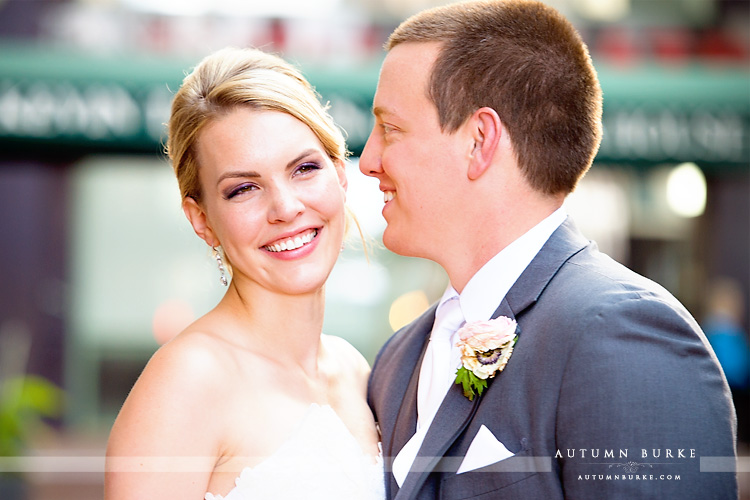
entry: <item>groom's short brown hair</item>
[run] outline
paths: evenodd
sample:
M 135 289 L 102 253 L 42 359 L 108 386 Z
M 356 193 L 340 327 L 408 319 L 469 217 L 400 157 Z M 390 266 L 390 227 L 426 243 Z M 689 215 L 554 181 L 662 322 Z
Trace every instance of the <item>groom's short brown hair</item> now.
M 428 96 L 437 108 L 442 129 L 453 133 L 475 110 L 486 106 L 494 109 L 508 130 L 520 167 L 533 188 L 549 194 L 569 193 L 591 165 L 601 139 L 601 89 L 586 46 L 572 24 L 555 10 L 539 2 L 519 0 L 496 0 L 452 4 L 423 11 L 404 21 L 391 35 L 386 44 L 388 50 L 401 43 L 416 42 L 440 42 L 442 47 L 431 74 Z

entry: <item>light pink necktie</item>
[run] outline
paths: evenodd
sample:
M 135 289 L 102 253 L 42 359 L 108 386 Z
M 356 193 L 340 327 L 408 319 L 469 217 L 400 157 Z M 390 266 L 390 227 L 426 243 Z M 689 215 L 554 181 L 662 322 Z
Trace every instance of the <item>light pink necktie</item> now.
M 456 331 L 463 325 L 464 319 L 458 296 L 454 296 L 440 305 L 436 315 L 436 319 L 420 370 L 420 380 L 417 398 L 418 420 L 417 428 L 430 425 L 447 392 L 455 380 L 457 365 L 457 356 L 452 355 L 454 348 L 452 340 Z

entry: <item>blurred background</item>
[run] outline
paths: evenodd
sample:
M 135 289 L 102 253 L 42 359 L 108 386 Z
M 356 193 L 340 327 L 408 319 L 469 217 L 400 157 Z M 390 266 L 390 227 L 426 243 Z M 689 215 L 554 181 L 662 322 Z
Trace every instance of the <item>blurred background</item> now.
M 176 181 L 162 152 L 171 97 L 186 73 L 205 55 L 223 46 L 253 46 L 276 52 L 298 65 L 331 107 L 332 115 L 347 132 L 351 151 L 348 202 L 372 240 L 368 260 L 354 236 L 327 285 L 326 332 L 347 338 L 371 361 L 389 335 L 438 299 L 448 281 L 440 268 L 429 262 L 397 256 L 382 248 L 382 196 L 375 181 L 359 173 L 356 161 L 372 126 L 370 110 L 385 38 L 401 20 L 420 9 L 448 2 L 423 0 L 0 0 L 0 472 L 2 499 L 55 500 L 101 498 L 103 452 L 109 429 L 132 384 L 153 352 L 195 318 L 212 308 L 223 292 L 215 262 L 182 215 Z M 594 166 L 566 206 L 585 234 L 616 259 L 667 287 L 705 327 L 728 377 L 739 412 L 740 451 L 746 455 L 749 429 L 750 356 L 748 345 L 750 274 L 750 2 L 746 0 L 549 0 L 574 22 L 589 46 L 604 90 L 604 140 Z

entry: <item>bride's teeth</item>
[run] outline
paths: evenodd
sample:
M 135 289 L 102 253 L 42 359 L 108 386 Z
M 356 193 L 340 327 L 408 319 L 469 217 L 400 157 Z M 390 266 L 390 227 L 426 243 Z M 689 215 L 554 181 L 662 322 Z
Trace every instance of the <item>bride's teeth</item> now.
M 278 252 L 292 250 L 299 248 L 312 241 L 317 236 L 318 230 L 313 230 L 303 235 L 292 238 L 264 247 L 271 252 Z
M 394 199 L 396 195 L 395 191 L 384 191 L 384 202 L 386 203 Z

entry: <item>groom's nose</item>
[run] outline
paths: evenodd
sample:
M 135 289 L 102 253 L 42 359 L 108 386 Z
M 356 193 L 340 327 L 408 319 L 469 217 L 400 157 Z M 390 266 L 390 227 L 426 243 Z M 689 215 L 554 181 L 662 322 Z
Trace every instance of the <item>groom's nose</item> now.
M 359 168 L 362 173 L 369 176 L 376 176 L 383 172 L 381 160 L 381 146 L 379 143 L 381 139 L 377 137 L 376 130 L 373 129 L 364 147 L 359 159 Z

